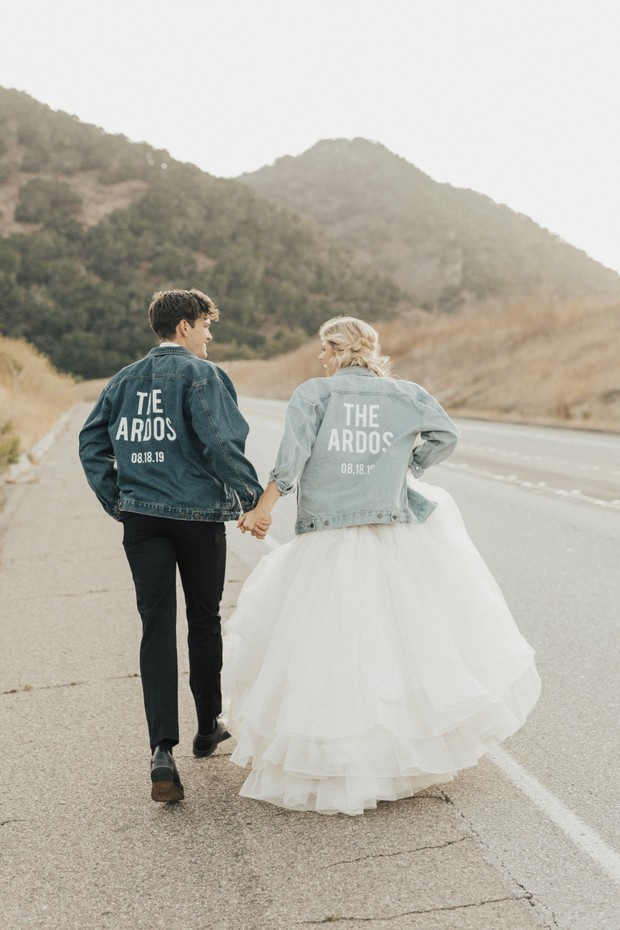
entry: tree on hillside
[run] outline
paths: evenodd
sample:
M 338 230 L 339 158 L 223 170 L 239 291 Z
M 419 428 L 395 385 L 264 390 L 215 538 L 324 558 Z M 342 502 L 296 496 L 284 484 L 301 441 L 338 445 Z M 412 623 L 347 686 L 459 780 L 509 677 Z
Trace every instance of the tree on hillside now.
M 15 219 L 20 222 L 37 223 L 52 223 L 72 217 L 78 212 L 82 204 L 82 199 L 67 183 L 58 181 L 39 178 L 29 181 L 20 187 L 18 204 L 15 210 Z

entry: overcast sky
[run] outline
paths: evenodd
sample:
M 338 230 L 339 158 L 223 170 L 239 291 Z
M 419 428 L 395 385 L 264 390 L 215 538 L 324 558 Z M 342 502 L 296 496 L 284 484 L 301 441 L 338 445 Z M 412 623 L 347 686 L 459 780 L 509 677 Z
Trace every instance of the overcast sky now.
M 437 180 L 475 189 L 527 215 L 620 272 L 620 0 L 174 0 L 2 0 L 0 85 L 23 90 L 44 103 L 136 141 L 146 141 L 219 176 L 235 176 L 273 162 L 278 156 L 299 154 L 321 139 L 365 137 L 382 143 Z

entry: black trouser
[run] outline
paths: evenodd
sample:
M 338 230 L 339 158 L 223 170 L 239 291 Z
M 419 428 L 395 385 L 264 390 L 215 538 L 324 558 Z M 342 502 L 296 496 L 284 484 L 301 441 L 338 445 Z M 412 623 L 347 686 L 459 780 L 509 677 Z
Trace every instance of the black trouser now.
M 140 652 L 140 665 L 146 715 L 152 749 L 164 739 L 176 744 L 179 739 L 178 710 L 178 678 L 176 636 L 176 569 L 178 565 L 186 602 L 190 675 L 190 686 L 196 705 L 199 732 L 208 733 L 221 710 L 221 689 L 222 643 L 219 608 L 223 590 L 226 554 L 225 524 L 217 522 L 185 521 L 127 513 L 124 517 L 124 547 L 135 585 L 138 609 L 142 619 L 143 630 Z

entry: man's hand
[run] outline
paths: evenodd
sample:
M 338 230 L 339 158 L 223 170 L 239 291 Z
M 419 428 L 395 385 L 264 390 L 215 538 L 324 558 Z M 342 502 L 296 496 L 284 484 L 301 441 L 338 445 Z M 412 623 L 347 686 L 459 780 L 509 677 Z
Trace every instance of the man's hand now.
M 264 539 L 271 524 L 271 511 L 275 503 L 281 495 L 274 481 L 272 480 L 260 497 L 258 502 L 254 508 L 246 512 L 239 518 L 237 526 L 244 533 L 249 531 L 255 538 Z
M 272 517 L 264 513 L 261 514 L 258 508 L 245 512 L 239 519 L 237 525 L 242 533 L 250 532 L 252 536 L 258 539 L 264 539 L 272 522 Z

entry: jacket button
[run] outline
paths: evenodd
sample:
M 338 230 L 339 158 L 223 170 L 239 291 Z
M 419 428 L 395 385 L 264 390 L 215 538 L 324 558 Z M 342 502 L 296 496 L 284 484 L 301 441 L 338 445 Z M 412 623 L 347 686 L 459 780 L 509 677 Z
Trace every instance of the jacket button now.
M 380 519 L 383 518 L 383 513 L 377 513 L 377 517 Z
M 324 520 L 323 523 L 324 526 L 328 526 L 329 524 L 329 520 Z
M 193 512 L 192 515 L 192 519 L 197 520 L 199 520 L 201 517 L 201 512 Z

